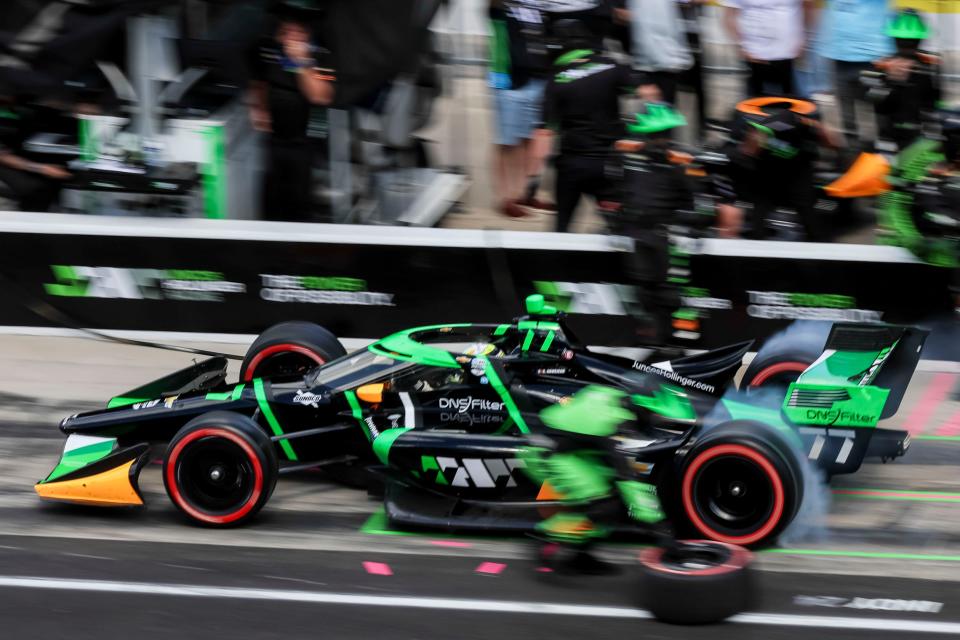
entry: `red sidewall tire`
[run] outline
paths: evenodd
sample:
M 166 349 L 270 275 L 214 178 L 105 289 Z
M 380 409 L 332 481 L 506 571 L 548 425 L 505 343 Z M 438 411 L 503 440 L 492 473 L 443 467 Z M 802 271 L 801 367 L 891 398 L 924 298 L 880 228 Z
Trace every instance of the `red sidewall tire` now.
M 250 381 L 256 377 L 285 377 L 300 373 L 302 369 L 325 364 L 346 354 L 346 350 L 333 333 L 323 327 L 313 323 L 302 321 L 290 321 L 271 326 L 258 336 L 248 349 L 240 368 L 240 377 L 242 381 Z M 294 361 L 286 360 L 282 363 L 276 363 L 272 369 L 268 366 L 272 359 L 285 354 Z M 302 358 L 305 362 L 298 361 L 298 357 Z M 283 364 L 287 366 L 275 366 Z
M 243 437 L 229 430 L 215 427 L 194 430 L 177 442 L 168 455 L 164 470 L 165 478 L 170 497 L 174 504 L 192 518 L 200 522 L 215 525 L 227 525 L 235 523 L 249 514 L 257 505 L 264 491 L 264 472 L 263 465 L 253 446 Z M 180 456 L 185 448 L 192 443 L 205 437 L 216 437 L 228 439 L 242 450 L 251 464 L 254 474 L 254 485 L 249 496 L 244 503 L 233 512 L 223 515 L 206 513 L 194 507 L 185 497 L 180 489 L 177 464 Z
M 696 454 L 683 473 L 681 492 L 682 505 L 686 516 L 689 521 L 700 534 L 713 540 L 736 545 L 750 545 L 758 543 L 772 534 L 778 527 L 784 514 L 786 500 L 783 480 L 773 463 L 766 454 L 755 448 L 740 443 L 717 443 Z M 770 482 L 774 500 L 769 515 L 759 527 L 747 534 L 737 536 L 721 533 L 706 523 L 696 506 L 693 494 L 694 485 L 699 469 L 707 462 L 721 456 L 737 456 L 749 460 L 761 470 Z
M 753 560 L 753 554 L 745 548 L 737 545 L 711 540 L 693 540 L 684 542 L 702 543 L 725 547 L 730 553 L 729 559 L 722 564 L 691 571 L 682 571 L 670 568 L 663 561 L 663 557 L 666 551 L 663 547 L 649 547 L 642 550 L 639 556 L 641 564 L 652 571 L 677 575 L 696 576 L 708 576 L 725 574 L 741 570 Z
M 279 464 L 275 446 L 263 428 L 249 416 L 227 411 L 213 411 L 196 417 L 181 428 L 170 442 L 163 463 L 162 475 L 165 488 L 175 507 L 195 524 L 213 527 L 237 526 L 253 518 L 268 501 L 274 490 L 279 472 Z M 207 495 L 211 488 L 196 484 L 199 480 L 194 474 L 201 470 L 193 464 L 226 464 L 225 471 L 234 473 L 243 484 L 237 485 L 237 492 L 223 495 Z M 231 483 L 221 487 L 229 490 Z
M 723 563 L 697 570 L 669 567 L 663 561 L 665 550 L 660 548 L 645 549 L 640 556 L 639 605 L 651 612 L 656 619 L 668 623 L 686 625 L 709 624 L 719 622 L 751 608 L 754 590 L 749 566 L 753 555 L 741 547 L 710 541 L 685 541 L 691 543 L 713 547 L 722 547 L 729 552 Z M 681 541 L 681 547 L 686 543 Z
M 808 368 L 810 363 L 798 361 L 786 361 L 770 365 L 758 371 L 748 383 L 748 388 L 758 388 L 762 386 L 770 379 L 785 374 L 796 374 L 795 379 Z
M 256 353 L 244 367 L 244 372 L 243 381 L 249 382 L 254 379 L 257 367 L 267 359 L 280 353 L 296 353 L 304 356 L 314 361 L 318 366 L 327 363 L 326 359 L 311 349 L 301 345 L 289 343 L 281 343 L 270 346 Z

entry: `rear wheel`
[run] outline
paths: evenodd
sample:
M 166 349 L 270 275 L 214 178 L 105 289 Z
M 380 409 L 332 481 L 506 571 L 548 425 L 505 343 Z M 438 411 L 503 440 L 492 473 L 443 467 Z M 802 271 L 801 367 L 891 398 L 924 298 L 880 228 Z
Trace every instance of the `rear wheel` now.
M 795 517 L 803 498 L 803 480 L 801 464 L 789 443 L 772 428 L 759 423 L 735 422 L 717 427 L 697 441 L 686 457 L 681 468 L 679 496 L 681 519 L 687 522 L 696 535 L 731 544 L 750 546 L 761 546 L 771 543 Z
M 239 525 L 253 518 L 268 500 L 275 486 L 278 473 L 278 460 L 271 441 L 255 422 L 246 416 L 230 412 L 211 412 L 193 419 L 179 431 L 169 445 L 163 466 L 164 485 L 171 500 L 180 512 L 197 524 L 218 527 Z
M 782 335 L 775 336 L 763 345 L 745 371 L 739 385 L 740 389 L 752 389 L 779 386 L 785 390 L 790 383 L 796 381 L 800 374 L 818 359 L 822 353 L 831 325 L 830 323 L 807 321 L 790 326 Z
M 267 378 L 290 378 L 305 375 L 310 369 L 345 355 L 346 351 L 342 345 L 330 331 L 313 323 L 301 321 L 292 321 L 278 324 L 266 329 L 249 347 L 241 366 L 240 380 L 249 381 L 256 377 Z
M 641 577 L 641 606 L 651 612 L 658 620 L 675 624 L 706 624 L 718 622 L 749 608 L 752 594 L 751 576 L 748 569 L 753 555 L 742 547 L 708 540 L 699 541 L 679 541 L 666 548 L 654 547 L 643 550 L 640 555 Z

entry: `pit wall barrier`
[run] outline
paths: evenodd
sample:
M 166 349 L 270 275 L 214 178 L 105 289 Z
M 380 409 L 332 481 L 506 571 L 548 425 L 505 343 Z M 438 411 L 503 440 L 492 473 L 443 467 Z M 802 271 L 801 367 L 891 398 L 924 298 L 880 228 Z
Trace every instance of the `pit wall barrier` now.
M 570 316 L 571 327 L 588 345 L 637 346 L 645 341 L 636 292 L 625 272 L 632 243 L 628 239 L 597 235 L 194 219 L 106 218 L 62 214 L 0 213 L 0 325 L 7 333 L 74 328 L 202 334 L 256 334 L 273 323 L 294 319 L 314 321 L 344 338 L 377 338 L 402 328 L 445 322 L 502 322 L 520 314 L 523 297 L 538 291 Z M 743 339 L 769 336 L 795 319 L 914 323 L 935 327 L 926 358 L 959 360 L 948 271 L 924 264 L 898 247 L 711 239 L 677 244 L 687 256 L 682 261 L 675 342 L 690 348 L 708 348 Z

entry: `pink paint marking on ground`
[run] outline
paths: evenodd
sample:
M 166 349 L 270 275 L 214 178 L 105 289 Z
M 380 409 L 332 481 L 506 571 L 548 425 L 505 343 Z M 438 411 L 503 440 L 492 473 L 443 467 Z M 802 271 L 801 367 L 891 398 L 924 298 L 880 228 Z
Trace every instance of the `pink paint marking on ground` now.
M 940 404 L 950 391 L 958 375 L 947 373 L 939 373 L 934 378 L 905 422 L 908 432 L 913 435 L 924 433 L 926 425 Z
M 471 543 L 449 540 L 431 540 L 430 543 L 436 546 L 456 548 L 469 548 L 473 546 Z
M 476 573 L 495 575 L 500 574 L 505 569 L 507 565 L 502 563 L 486 562 L 482 562 L 475 570 Z
M 544 573 L 552 573 L 553 571 L 551 568 L 542 566 L 536 569 L 537 572 Z
M 935 433 L 935 435 L 942 436 L 949 436 L 960 435 L 960 410 L 958 410 L 945 422 L 941 425 Z
M 394 574 L 388 564 L 383 563 L 364 561 L 362 564 L 367 573 L 373 575 L 391 576 Z

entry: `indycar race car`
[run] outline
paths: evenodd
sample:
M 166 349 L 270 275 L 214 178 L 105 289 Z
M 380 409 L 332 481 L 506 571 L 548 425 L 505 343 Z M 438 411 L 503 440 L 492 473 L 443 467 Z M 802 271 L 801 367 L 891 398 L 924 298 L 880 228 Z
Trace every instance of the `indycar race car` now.
M 69 416 L 59 426 L 68 437 L 60 463 L 35 488 L 42 498 L 94 505 L 142 505 L 137 475 L 148 460 L 163 459 L 163 482 L 173 504 L 193 522 L 210 526 L 236 525 L 251 519 L 269 499 L 279 474 L 320 467 L 341 478 L 376 477 L 390 522 L 405 526 L 484 530 L 530 530 L 547 510 L 562 506 L 556 491 L 522 474 L 521 448 L 543 428 L 539 413 L 590 385 L 606 385 L 627 392 L 640 417 L 618 436 L 618 448 L 630 458 L 640 477 L 656 486 L 665 509 L 679 528 L 725 543 L 755 545 L 770 542 L 793 519 L 803 498 L 804 457 L 831 475 L 856 471 L 867 454 L 893 458 L 903 454 L 909 443 L 907 433 L 876 428 L 877 422 L 895 413 L 915 367 L 927 333 L 913 328 L 884 325 L 835 324 L 816 354 L 793 343 L 773 354 L 761 349 L 735 389 L 733 382 L 751 342 L 660 362 L 656 351 L 642 361 L 588 350 L 569 330 L 562 316 L 537 295 L 527 298 L 527 316 L 499 325 L 447 324 L 403 330 L 347 355 L 332 333 L 307 322 L 282 323 L 266 331 L 248 349 L 237 384 L 225 384 L 227 359 L 214 357 L 111 399 L 106 409 Z

